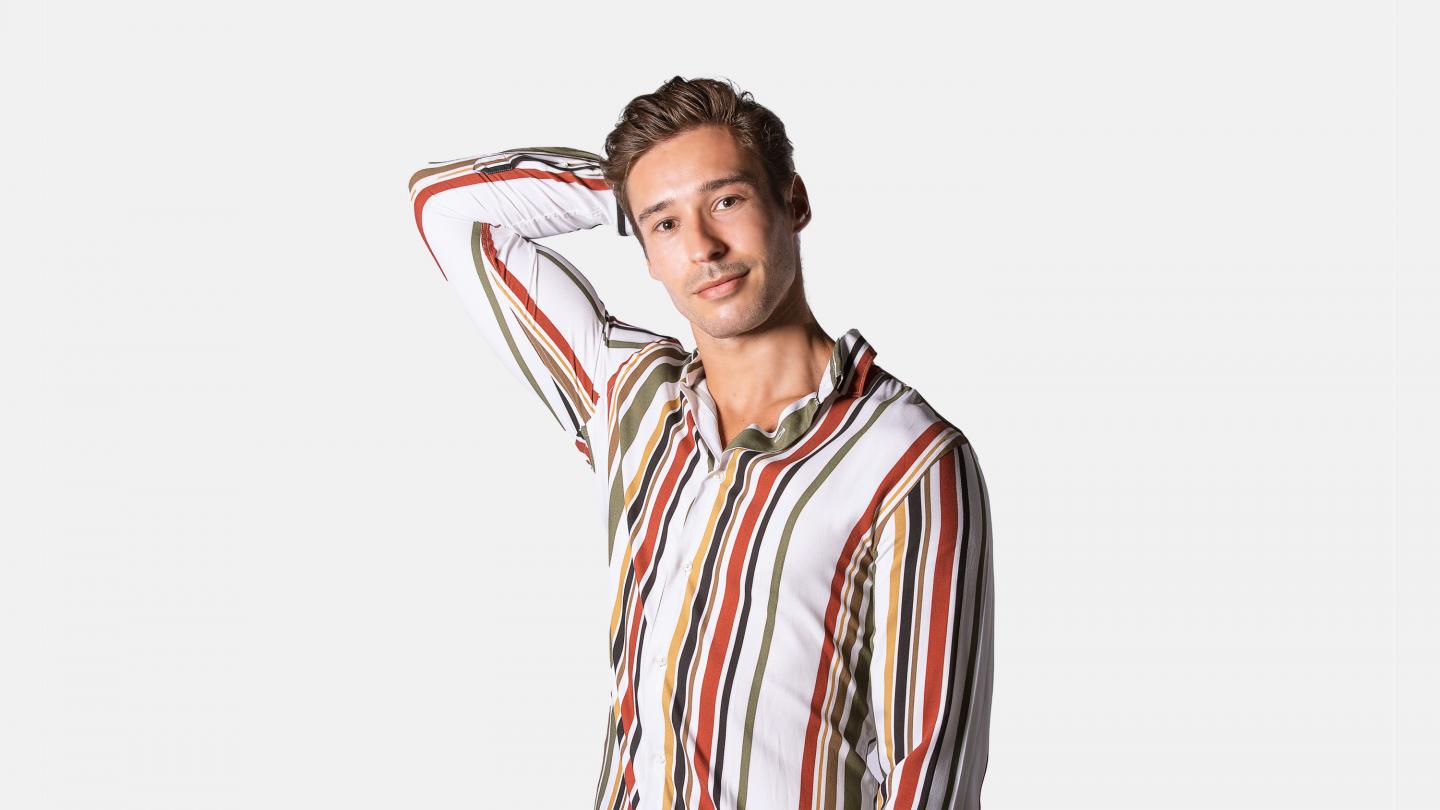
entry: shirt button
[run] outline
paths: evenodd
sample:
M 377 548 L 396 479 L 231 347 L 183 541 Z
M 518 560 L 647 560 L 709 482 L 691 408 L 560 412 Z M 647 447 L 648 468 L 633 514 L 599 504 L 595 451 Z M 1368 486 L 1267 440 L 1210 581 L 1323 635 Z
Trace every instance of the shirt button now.
M 691 561 L 685 561 L 682 565 L 682 570 L 688 573 L 691 569 Z
M 655 656 L 654 661 L 657 666 L 664 667 L 666 660 L 664 654 Z

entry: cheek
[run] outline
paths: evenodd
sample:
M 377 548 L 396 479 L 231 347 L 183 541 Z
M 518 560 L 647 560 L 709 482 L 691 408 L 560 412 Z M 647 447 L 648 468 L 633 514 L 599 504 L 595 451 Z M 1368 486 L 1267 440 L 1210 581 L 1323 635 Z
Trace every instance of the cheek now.
M 647 267 L 650 277 L 664 284 L 667 288 L 678 282 L 681 278 L 683 263 L 677 261 L 675 257 L 667 253 L 663 247 L 652 245 L 647 256 Z
M 684 280 L 680 275 L 665 267 L 651 263 L 650 268 L 650 276 L 664 287 L 671 298 L 678 300 L 684 297 L 686 288 Z
M 678 274 L 685 265 L 683 256 L 678 255 L 673 244 L 657 242 L 653 242 L 648 249 L 648 260 L 653 278 L 668 281 L 678 278 Z

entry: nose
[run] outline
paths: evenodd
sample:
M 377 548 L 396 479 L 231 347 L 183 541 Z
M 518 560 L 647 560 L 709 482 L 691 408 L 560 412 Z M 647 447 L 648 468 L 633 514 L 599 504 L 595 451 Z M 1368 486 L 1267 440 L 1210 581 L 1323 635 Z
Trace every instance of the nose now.
M 713 262 L 725 254 L 728 246 L 702 217 L 696 220 L 695 226 L 688 229 L 686 247 L 687 252 L 692 262 L 697 263 Z

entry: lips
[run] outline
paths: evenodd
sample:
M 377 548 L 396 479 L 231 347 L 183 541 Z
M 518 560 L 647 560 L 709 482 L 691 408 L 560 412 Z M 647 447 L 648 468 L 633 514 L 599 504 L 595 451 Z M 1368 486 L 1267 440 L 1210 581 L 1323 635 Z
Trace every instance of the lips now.
M 724 277 L 698 290 L 696 294 L 703 297 L 712 297 L 718 295 L 722 295 L 739 286 L 734 282 L 749 273 L 747 272 Z

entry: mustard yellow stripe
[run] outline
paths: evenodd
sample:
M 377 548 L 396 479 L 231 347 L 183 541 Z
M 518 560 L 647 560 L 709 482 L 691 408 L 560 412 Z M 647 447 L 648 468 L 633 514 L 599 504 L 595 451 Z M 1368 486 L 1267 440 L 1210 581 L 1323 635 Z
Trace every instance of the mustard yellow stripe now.
M 848 655 L 855 649 L 855 635 L 859 617 L 850 609 L 862 574 L 866 570 L 873 548 L 862 544 L 858 546 L 845 567 L 838 603 L 840 607 L 834 634 L 835 651 L 826 678 L 826 694 L 821 707 L 822 716 L 838 722 L 838 702 L 853 688 L 853 680 L 846 675 L 850 670 Z M 821 727 L 816 749 L 817 753 L 813 784 L 824 787 L 824 792 L 816 791 L 815 795 L 823 798 L 825 808 L 835 806 L 835 790 L 841 779 L 831 773 L 829 767 L 839 763 L 839 752 L 843 741 L 839 733 L 841 725 L 837 722 L 824 722 Z M 829 756 L 818 756 L 821 751 L 827 752 Z
M 623 579 L 616 584 L 615 597 L 610 624 L 610 633 L 609 640 L 613 640 L 620 631 L 620 621 L 623 610 L 624 585 Z M 633 554 L 633 532 L 625 546 L 619 570 L 628 572 Z M 623 667 L 616 667 L 615 672 L 618 686 L 619 673 L 623 672 Z M 628 651 L 628 643 L 622 646 Z
M 916 482 L 940 456 L 951 450 L 958 441 L 963 441 L 963 437 L 958 431 L 951 429 L 942 432 L 935 437 L 926 451 L 920 454 L 912 465 L 890 490 L 877 509 L 877 520 L 873 526 L 877 527 L 883 524 L 908 494 Z
M 914 745 L 916 741 L 914 729 L 917 712 L 923 711 L 922 686 L 918 681 L 917 670 L 929 635 L 926 631 L 928 624 L 924 608 L 929 590 L 925 583 L 926 557 L 930 533 L 931 515 L 930 479 L 924 477 L 916 484 L 921 494 L 920 526 L 918 532 L 920 539 L 914 583 L 914 601 L 910 614 L 913 618 L 911 626 L 909 662 L 910 668 L 907 686 L 906 746 Z
M 827 675 L 824 701 L 820 711 L 829 721 L 822 724 L 816 744 L 816 752 L 825 751 L 828 757 L 815 757 L 815 796 L 821 796 L 825 807 L 840 806 L 841 798 L 837 792 L 845 789 L 844 758 L 840 752 L 845 743 L 844 711 L 853 706 L 856 699 L 854 669 L 866 640 L 863 590 L 872 585 L 867 579 L 877 553 L 874 543 L 860 542 L 845 566 L 838 603 L 841 607 L 834 632 L 835 650 Z M 868 695 L 858 696 L 861 703 L 868 703 Z M 874 670 L 874 651 L 871 651 L 871 670 Z
M 666 414 L 678 407 L 684 397 L 678 397 L 663 404 L 661 416 L 653 420 L 654 429 L 648 439 L 642 458 L 651 458 L 663 434 L 663 428 L 667 420 Z M 627 538 L 619 571 L 630 571 L 637 536 L 649 522 L 643 519 L 636 522 L 635 528 L 627 530 Z M 623 578 L 615 583 L 615 593 L 610 624 L 611 628 L 611 639 L 623 629 L 619 627 L 624 605 L 624 583 Z M 642 465 L 627 485 L 624 501 L 626 509 L 633 502 L 638 493 L 645 471 Z M 617 667 L 617 680 L 623 670 Z M 646 504 L 647 513 L 651 504 Z M 634 587 L 640 587 L 638 581 Z
M 558 346 L 544 331 L 535 319 L 528 314 L 527 307 L 519 299 L 514 290 L 499 277 L 498 270 L 492 267 L 488 257 L 484 263 L 494 280 L 494 286 L 506 298 L 510 312 L 521 326 L 544 363 L 554 377 L 578 394 L 571 401 L 579 409 L 583 400 L 586 420 L 593 411 L 594 403 L 589 401 L 588 396 L 579 396 L 578 392 L 583 390 L 580 380 Z M 501 252 L 498 241 L 495 245 L 497 258 Z M 511 270 L 511 275 L 517 275 Z M 537 254 L 536 261 L 540 260 Z
M 603 808 L 613 807 L 624 784 L 624 772 L 629 758 L 617 733 L 615 745 L 616 749 L 619 753 L 615 758 L 604 802 L 599 806 Z M 613 706 L 613 717 L 617 718 L 621 716 L 621 702 L 617 699 Z
M 625 410 L 624 404 L 639 381 L 647 377 L 653 362 L 662 362 L 667 357 L 673 358 L 679 355 L 679 349 L 675 344 L 664 341 L 656 341 L 632 355 L 619 365 L 613 373 L 616 377 L 616 386 L 612 400 L 608 404 L 608 420 L 610 475 L 614 478 L 614 469 L 622 455 L 620 444 L 622 437 L 621 421 Z M 668 417 L 668 410 L 662 414 Z
M 527 324 L 522 323 L 521 331 L 530 342 L 532 347 L 552 378 L 560 388 L 583 424 L 588 422 L 595 409 L 595 404 L 579 386 L 579 380 L 565 360 L 556 354 L 552 354 L 550 347 L 555 345 L 547 340 L 543 346 L 539 340 L 540 336 Z
M 650 419 L 654 427 L 639 458 L 644 459 L 651 459 L 664 433 L 665 426 L 671 413 L 678 409 L 683 400 L 683 395 L 670 399 L 662 404 L 658 415 Z M 646 473 L 645 465 L 638 465 L 633 475 L 626 485 L 624 501 L 627 508 L 634 502 Z M 676 427 L 682 431 L 686 428 L 682 419 Z M 645 512 L 648 513 L 651 504 L 647 504 Z M 667 462 L 672 460 L 667 456 Z M 658 486 L 651 491 L 658 490 Z M 646 522 L 642 520 L 640 526 Z
M 701 564 L 714 541 L 715 527 L 724 508 L 725 497 L 714 499 L 703 536 L 707 541 L 692 560 L 691 569 L 685 592 L 684 609 L 673 634 L 667 653 L 667 663 L 662 691 L 664 705 L 668 707 L 673 699 L 677 662 L 692 615 L 692 605 L 702 568 Z M 710 621 L 713 611 L 722 599 L 721 578 L 724 558 L 732 543 L 738 521 L 732 520 L 721 542 L 721 549 L 712 583 L 712 590 L 706 602 L 694 658 L 687 676 L 687 712 L 693 712 L 696 693 L 696 678 L 703 670 L 711 638 Z M 730 456 L 723 481 L 719 489 L 721 493 L 729 492 L 738 471 L 738 460 L 740 456 L 736 453 Z M 661 806 L 671 806 L 674 802 L 673 780 L 667 779 Z M 667 732 L 665 736 L 665 756 L 667 763 L 674 760 L 674 735 Z M 717 718 L 716 730 L 724 718 Z M 687 761 L 686 766 L 689 770 L 692 764 Z
M 414 173 L 409 182 L 409 188 L 412 199 L 424 188 L 453 177 L 473 171 L 475 158 L 468 158 L 443 165 L 422 169 Z M 422 180 L 428 180 L 422 187 L 420 184 Z
M 908 510 L 898 509 L 894 513 L 894 518 L 889 524 L 893 533 L 893 549 L 890 566 L 885 644 L 883 652 L 885 685 L 884 692 L 884 753 L 893 758 L 896 743 L 893 733 L 894 726 L 895 668 L 894 664 L 898 648 L 898 623 L 899 605 L 902 589 L 903 562 L 907 548 L 908 528 Z

